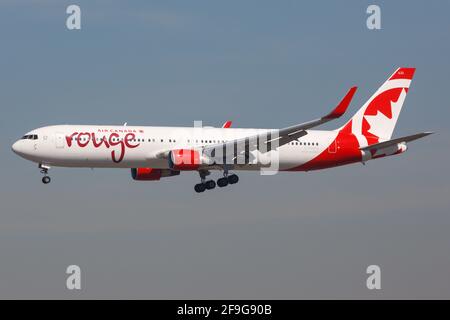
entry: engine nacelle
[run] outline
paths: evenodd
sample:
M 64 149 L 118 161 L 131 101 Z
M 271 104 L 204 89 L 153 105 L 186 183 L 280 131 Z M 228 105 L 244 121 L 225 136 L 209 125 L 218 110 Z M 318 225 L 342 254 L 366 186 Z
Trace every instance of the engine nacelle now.
M 190 149 L 177 149 L 169 152 L 168 159 L 169 163 L 169 167 L 173 170 L 182 170 L 180 171 L 189 170 L 197 170 L 202 163 L 200 154 L 198 151 Z
M 179 175 L 181 171 L 177 171 L 166 169 L 165 169 L 143 168 L 131 168 L 131 173 L 133 180 L 142 181 L 156 181 L 160 180 L 161 177 L 165 177 Z

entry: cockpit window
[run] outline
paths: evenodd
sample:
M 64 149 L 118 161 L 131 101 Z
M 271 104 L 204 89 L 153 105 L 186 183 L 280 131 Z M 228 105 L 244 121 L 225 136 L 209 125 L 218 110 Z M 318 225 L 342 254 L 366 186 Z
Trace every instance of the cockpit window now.
M 34 134 L 35 135 L 26 135 L 21 138 L 21 139 L 25 139 L 36 140 L 38 139 L 38 135 Z

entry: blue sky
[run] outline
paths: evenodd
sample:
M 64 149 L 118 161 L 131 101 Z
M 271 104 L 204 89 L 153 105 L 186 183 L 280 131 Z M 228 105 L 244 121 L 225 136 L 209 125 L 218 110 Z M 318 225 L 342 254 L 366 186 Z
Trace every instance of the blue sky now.
M 449 213 L 449 110 L 448 95 L 450 67 L 448 1 L 346 1 L 220 1 L 6 1 L 0 2 L 0 107 L 0 157 L 2 165 L 0 192 L 0 298 L 419 298 L 450 298 Z M 399 65 L 418 68 L 393 136 L 431 130 L 437 134 L 411 144 L 407 153 L 396 157 L 319 172 L 263 176 L 253 173 L 242 173 L 239 185 L 199 196 L 192 190 L 199 177 L 189 173 L 157 183 L 132 182 L 129 170 L 52 168 L 52 184 L 43 187 L 37 167 L 11 153 L 10 145 L 25 132 L 43 125 L 68 123 L 87 124 L 192 125 L 195 119 L 216 127 L 229 119 L 238 127 L 282 127 L 316 118 L 329 111 L 353 84 L 359 87 L 346 117 L 355 112 Z M 86 278 L 83 291 L 76 293 L 65 291 L 65 268 L 70 264 L 79 264 Z M 365 288 L 365 267 L 377 263 L 382 269 L 382 291 L 373 293 Z M 82 9 L 82 30 L 69 32 L 65 27 L 65 8 L 76 2 Z M 381 5 L 382 29 L 374 32 L 366 29 L 366 6 L 375 3 Z M 335 128 L 347 119 L 323 127 Z

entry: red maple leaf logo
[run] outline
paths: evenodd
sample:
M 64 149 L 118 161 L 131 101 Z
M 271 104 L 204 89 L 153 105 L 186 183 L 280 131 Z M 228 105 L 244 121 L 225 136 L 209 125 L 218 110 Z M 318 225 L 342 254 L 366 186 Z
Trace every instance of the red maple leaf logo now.
M 392 119 L 392 107 L 391 103 L 396 103 L 398 100 L 402 91 L 404 88 L 399 87 L 387 90 L 381 93 L 372 100 L 367 107 L 364 113 L 364 116 L 375 116 L 380 112 L 387 118 Z M 362 125 L 362 133 L 367 139 L 369 145 L 379 143 L 379 137 L 370 132 L 371 127 L 368 121 L 363 116 Z

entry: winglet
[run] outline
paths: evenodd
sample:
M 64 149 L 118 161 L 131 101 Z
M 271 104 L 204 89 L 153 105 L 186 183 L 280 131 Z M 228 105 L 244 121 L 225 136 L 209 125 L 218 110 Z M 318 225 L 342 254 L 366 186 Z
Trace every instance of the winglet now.
M 342 116 L 345 112 L 350 104 L 351 101 L 357 89 L 356 85 L 349 90 L 345 96 L 332 112 L 330 113 L 326 116 L 323 118 L 331 119 L 338 118 Z
M 223 124 L 222 128 L 230 128 L 232 124 L 232 121 L 229 120 L 227 121 Z

